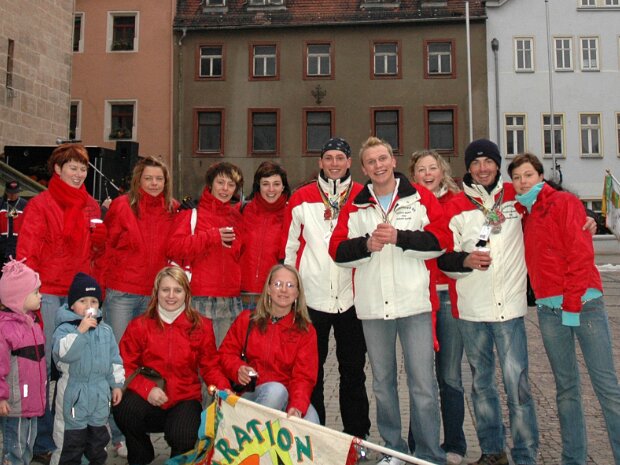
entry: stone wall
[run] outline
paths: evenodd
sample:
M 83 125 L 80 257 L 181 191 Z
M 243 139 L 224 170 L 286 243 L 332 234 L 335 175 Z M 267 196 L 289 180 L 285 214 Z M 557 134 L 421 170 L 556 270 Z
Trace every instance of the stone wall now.
M 68 132 L 72 54 L 73 0 L 3 0 L 0 9 L 0 154 L 4 151 L 4 145 L 53 145 L 57 137 L 66 137 Z M 9 40 L 14 42 L 12 87 L 7 87 L 7 67 Z

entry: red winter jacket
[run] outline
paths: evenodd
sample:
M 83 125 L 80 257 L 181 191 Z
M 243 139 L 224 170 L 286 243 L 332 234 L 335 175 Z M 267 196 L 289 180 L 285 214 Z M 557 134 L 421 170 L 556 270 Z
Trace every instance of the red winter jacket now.
M 123 292 L 142 295 L 151 295 L 154 280 L 159 270 L 167 265 L 166 247 L 176 213 L 171 213 L 165 207 L 163 193 L 155 197 L 143 192 L 139 202 L 139 218 L 135 215 L 129 204 L 129 199 L 127 195 L 120 196 L 113 201 L 105 218 L 108 233 L 104 263 L 106 270 L 106 287 Z M 172 208 L 176 211 L 178 204 L 175 200 Z
M 286 386 L 289 396 L 288 410 L 294 406 L 305 415 L 310 402 L 310 397 L 317 380 L 318 370 L 318 352 L 315 328 L 310 324 L 307 331 L 300 330 L 294 324 L 294 316 L 293 311 L 275 324 L 268 322 L 265 332 L 261 332 L 256 325 L 252 327 L 246 350 L 247 362 L 241 360 L 240 354 L 245 342 L 251 311 L 244 311 L 236 318 L 220 346 L 220 362 L 225 375 L 237 383 L 239 368 L 243 365 L 251 366 L 258 374 L 257 385 L 269 382 L 278 382 Z
M 261 293 L 269 271 L 279 261 L 280 245 L 283 232 L 284 215 L 287 203 L 283 201 L 277 210 L 268 210 L 259 199 L 255 198 L 245 206 L 242 212 L 244 233 L 244 248 L 241 258 L 241 290 L 253 293 Z M 259 193 L 255 194 L 260 197 Z
M 600 275 L 595 265 L 592 237 L 590 233 L 582 229 L 586 219 L 585 211 L 579 199 L 568 192 L 560 192 L 545 184 L 532 208 L 531 213 L 525 215 L 524 226 L 525 256 L 532 287 L 537 298 L 563 296 L 562 310 L 577 313 L 581 311 L 582 305 L 581 298 L 590 287 L 602 291 Z
M 228 380 L 223 376 L 219 366 L 219 361 L 211 321 L 200 315 L 200 324 L 194 330 L 190 321 L 183 312 L 173 323 L 169 324 L 158 321 L 145 315 L 136 318 L 130 322 L 119 344 L 120 351 L 127 379 L 140 367 L 152 368 L 161 374 L 166 383 L 165 390 L 168 400 L 161 408 L 169 409 L 181 401 L 190 400 L 201 400 L 201 384 L 199 376 L 209 385 L 215 385 L 219 389 L 226 389 L 230 387 Z M 152 388 L 156 386 L 155 382 L 138 374 L 131 382 L 128 387 L 146 400 Z
M 29 201 L 24 213 L 23 222 L 18 241 L 17 250 L 17 259 L 27 258 L 26 264 L 31 268 L 39 273 L 41 282 L 41 293 L 62 296 L 66 296 L 76 273 L 83 272 L 92 275 L 97 274 L 93 268 L 93 262 L 97 258 L 93 252 L 90 232 L 86 236 L 86 240 L 81 243 L 68 244 L 63 236 L 64 211 L 48 190 L 41 193 Z M 82 227 L 90 231 L 90 219 L 101 217 L 99 204 L 89 195 L 87 203 L 83 211 L 84 218 Z
M 193 296 L 226 297 L 235 297 L 240 295 L 241 274 L 239 262 L 243 244 L 242 219 L 237 205 L 222 202 L 211 195 L 207 188 L 202 195 L 197 208 L 197 223 L 193 236 L 190 229 L 191 210 L 187 210 L 180 213 L 175 221 L 174 231 L 168 244 L 168 256 L 173 258 L 177 263 L 190 263 L 192 271 L 191 287 Z M 219 230 L 223 227 L 234 227 L 236 238 L 229 248 L 222 244 Z

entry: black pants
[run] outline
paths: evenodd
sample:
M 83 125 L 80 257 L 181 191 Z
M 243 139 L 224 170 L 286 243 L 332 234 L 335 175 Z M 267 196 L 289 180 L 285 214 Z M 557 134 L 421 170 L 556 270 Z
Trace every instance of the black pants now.
M 83 454 L 87 458 L 90 465 L 105 465 L 107 458 L 107 453 L 105 448 L 109 441 L 110 437 L 107 426 L 92 426 L 88 425 L 87 428 L 78 430 L 65 430 L 63 440 L 62 449 L 59 461 L 59 465 L 80 465 Z
M 198 435 L 198 429 L 200 425 L 201 403 L 197 400 L 182 401 L 169 409 L 165 410 L 152 405 L 131 390 L 127 390 L 120 404 L 113 408 L 113 415 L 118 427 L 125 436 L 128 453 L 128 464 L 148 464 L 154 460 L 154 449 L 148 433 L 163 432 L 165 440 L 171 448 L 171 457 L 182 454 L 194 448 Z
M 324 384 L 324 364 L 328 355 L 330 330 L 333 326 L 336 345 L 336 352 L 340 377 L 339 396 L 340 410 L 345 433 L 365 439 L 370 430 L 369 405 L 365 384 L 366 379 L 364 370 L 366 359 L 366 346 L 361 322 L 357 317 L 355 308 L 351 307 L 346 312 L 333 314 L 319 311 L 309 308 L 310 317 L 316 330 L 317 336 L 319 359 L 319 367 L 317 383 L 312 394 L 311 402 L 318 412 L 321 424 L 325 425 Z

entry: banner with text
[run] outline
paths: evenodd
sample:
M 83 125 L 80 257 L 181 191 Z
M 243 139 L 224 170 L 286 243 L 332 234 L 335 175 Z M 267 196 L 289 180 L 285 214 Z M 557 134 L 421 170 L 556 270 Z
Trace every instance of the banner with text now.
M 168 460 L 165 465 L 309 465 L 313 464 L 330 465 L 353 465 L 356 461 L 356 453 L 353 445 L 354 437 L 337 431 L 296 418 L 288 418 L 286 413 L 262 406 L 233 395 L 220 392 L 215 401 L 203 414 L 197 447 L 185 454 Z

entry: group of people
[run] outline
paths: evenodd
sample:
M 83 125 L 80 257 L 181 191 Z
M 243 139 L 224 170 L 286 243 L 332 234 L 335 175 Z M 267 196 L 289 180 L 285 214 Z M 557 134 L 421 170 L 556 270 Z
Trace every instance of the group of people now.
M 1 282 L 0 407 L 4 428 L 3 461 L 28 464 L 33 453 L 57 463 L 105 462 L 109 423 L 114 450 L 131 464 L 149 464 L 155 456 L 148 434 L 162 430 L 174 456 L 193 448 L 197 436 L 204 384 L 237 391 L 249 399 L 325 425 L 323 370 L 333 327 L 340 380 L 339 400 L 344 432 L 364 439 L 370 432 L 370 416 L 364 369 L 367 352 L 372 372 L 378 430 L 387 448 L 439 464 L 460 464 L 468 449 L 463 431 L 464 395 L 460 372 L 463 352 L 472 367 L 474 416 L 482 455 L 476 465 L 508 465 L 504 430 L 495 378 L 495 350 L 499 359 L 508 400 L 514 464 L 536 464 L 538 447 L 537 419 L 528 379 L 527 343 L 524 320 L 528 271 L 536 299 L 543 341 L 554 372 L 563 445 L 562 464 L 586 464 L 586 441 L 574 340 L 578 340 L 604 414 L 615 462 L 620 465 L 620 390 L 614 368 L 609 329 L 584 210 L 577 198 L 545 182 L 541 161 L 529 153 L 516 157 L 507 169 L 515 184 L 505 182 L 500 173 L 501 157 L 497 145 L 485 138 L 472 142 L 464 152 L 466 171 L 462 192 L 451 177 L 448 163 L 433 150 L 413 153 L 408 177 L 396 171 L 396 159 L 389 143 L 371 136 L 359 150 L 359 162 L 368 180 L 363 186 L 351 180 L 352 153 L 348 142 L 336 137 L 326 142 L 320 154 L 318 178 L 291 193 L 285 170 L 274 162 L 264 161 L 255 172 L 249 203 L 239 202 L 244 177 L 237 166 L 222 161 L 208 167 L 203 192 L 195 208 L 179 209 L 166 165 L 154 157 L 143 157 L 135 166 L 129 193 L 115 198 L 101 223 L 101 210 L 84 188 L 89 156 L 81 144 L 61 144 L 49 159 L 50 189 L 32 199 L 25 210 L 14 260 L 7 263 Z M 410 402 L 408 437 L 404 438 L 398 398 L 396 340 L 402 345 Z M 56 384 L 55 422 L 47 401 L 53 368 L 62 374 Z M 37 366 L 38 379 L 21 379 L 22 365 Z M 4 329 L 9 322 L 29 337 L 11 339 Z M 399 458 L 385 454 L 378 465 L 403 465 Z M 40 302 L 42 326 L 35 321 Z

